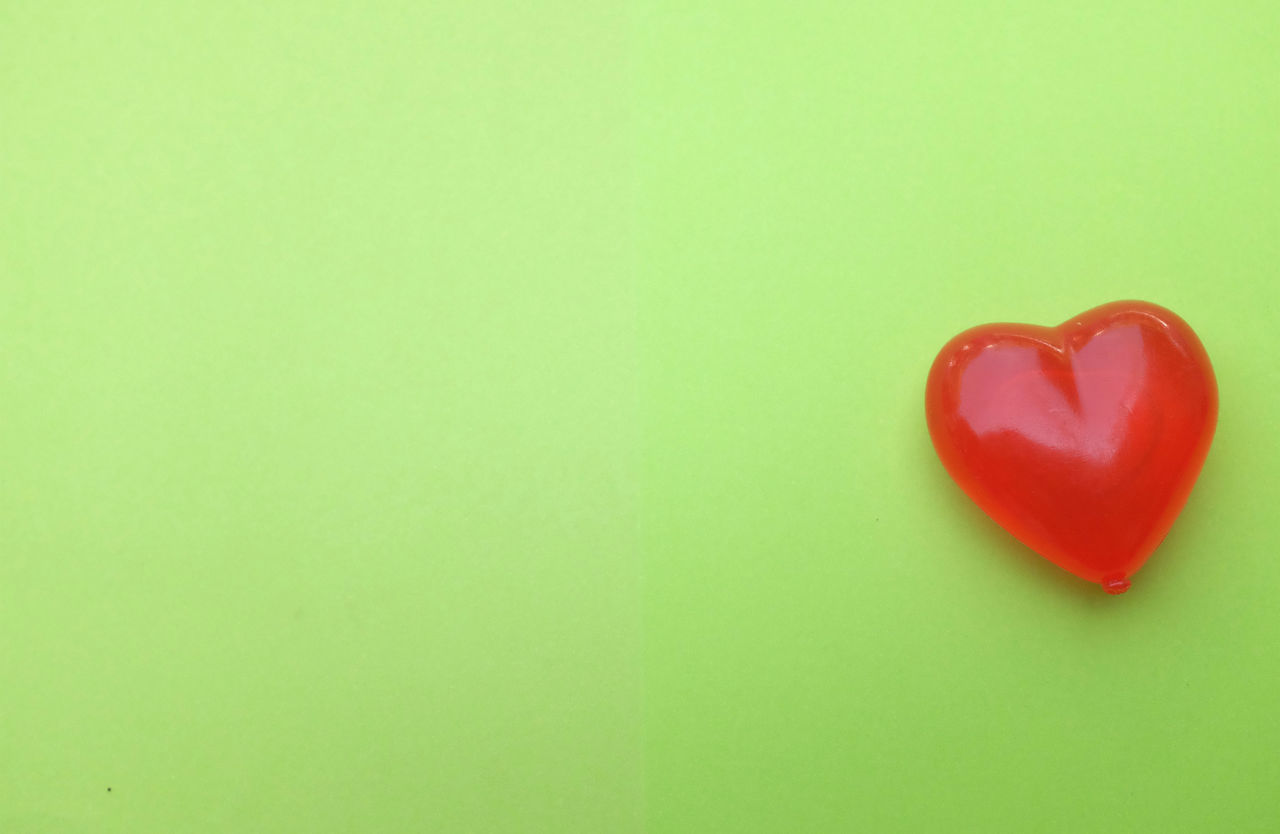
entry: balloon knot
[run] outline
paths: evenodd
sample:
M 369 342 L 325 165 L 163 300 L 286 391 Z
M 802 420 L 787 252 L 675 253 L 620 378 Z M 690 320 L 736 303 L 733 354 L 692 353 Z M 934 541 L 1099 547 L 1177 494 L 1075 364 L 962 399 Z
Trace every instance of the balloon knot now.
M 1115 577 L 1104 580 L 1101 584 L 1104 590 L 1109 594 L 1116 595 L 1121 594 L 1128 590 L 1131 586 L 1130 581 L 1123 577 Z

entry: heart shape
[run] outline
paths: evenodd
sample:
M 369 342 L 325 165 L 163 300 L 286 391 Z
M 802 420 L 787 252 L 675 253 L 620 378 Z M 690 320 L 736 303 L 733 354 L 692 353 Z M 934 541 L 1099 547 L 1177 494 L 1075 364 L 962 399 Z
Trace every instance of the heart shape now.
M 993 519 L 1029 547 L 1069 571 L 1116 594 L 1128 590 L 1130 577 L 1162 542 L 1187 499 L 1207 455 L 1217 421 L 1217 387 L 1210 361 L 1199 339 L 1185 321 L 1167 309 L 1141 301 L 1120 301 L 1097 307 L 1055 327 L 994 323 L 964 331 L 945 345 L 932 365 L 926 388 L 926 415 L 935 450 L 952 478 Z

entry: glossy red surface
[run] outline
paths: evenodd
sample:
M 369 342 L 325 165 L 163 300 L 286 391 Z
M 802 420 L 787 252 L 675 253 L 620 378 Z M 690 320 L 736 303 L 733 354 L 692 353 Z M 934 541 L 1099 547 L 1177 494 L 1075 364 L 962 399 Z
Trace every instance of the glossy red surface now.
M 1207 353 L 1190 327 L 1171 311 L 1146 302 L 1122 301 L 1095 308 L 1053 328 L 1011 323 L 979 326 L 954 337 L 940 352 L 929 374 L 926 393 L 927 424 L 939 457 L 955 481 L 991 517 L 1028 546 L 1064 568 L 1114 594 L 1128 589 L 1129 579 L 1161 543 L 1187 499 L 1208 452 L 1217 419 L 1218 389 Z

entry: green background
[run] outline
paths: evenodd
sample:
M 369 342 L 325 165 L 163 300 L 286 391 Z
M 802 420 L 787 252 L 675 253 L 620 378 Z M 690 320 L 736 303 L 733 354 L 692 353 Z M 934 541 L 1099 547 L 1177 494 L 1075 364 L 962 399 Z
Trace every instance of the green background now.
M 7 832 L 427 832 L 1274 831 L 1280 824 L 1280 630 L 1274 538 L 1280 374 L 1274 352 L 1280 246 L 1280 8 L 1270 3 L 830 2 L 44 3 L 0 2 L 0 830 Z M 935 352 L 957 330 L 992 319 L 1055 323 L 1098 303 L 1131 296 L 1169 305 L 1197 328 L 1217 368 L 1223 409 L 1215 446 L 1183 519 L 1127 595 L 1112 599 L 1025 551 L 969 504 L 933 457 L 921 415 L 923 378 Z

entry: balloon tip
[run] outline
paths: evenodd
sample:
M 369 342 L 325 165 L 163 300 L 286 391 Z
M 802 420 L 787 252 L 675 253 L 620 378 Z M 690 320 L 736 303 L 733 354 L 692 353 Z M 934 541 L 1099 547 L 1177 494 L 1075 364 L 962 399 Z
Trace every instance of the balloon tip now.
M 1101 582 L 1103 588 L 1108 594 L 1117 595 L 1126 592 L 1131 586 L 1130 581 L 1123 577 L 1114 577 Z

